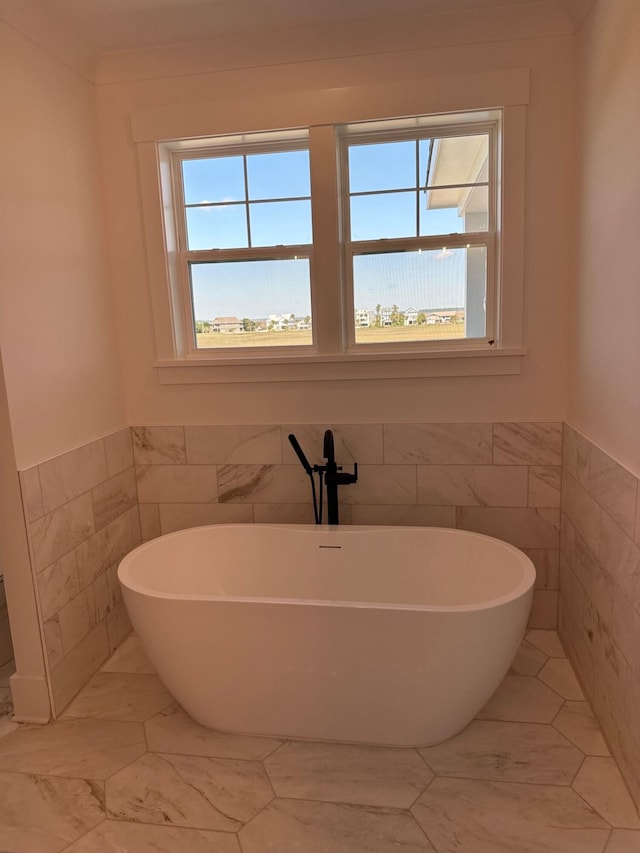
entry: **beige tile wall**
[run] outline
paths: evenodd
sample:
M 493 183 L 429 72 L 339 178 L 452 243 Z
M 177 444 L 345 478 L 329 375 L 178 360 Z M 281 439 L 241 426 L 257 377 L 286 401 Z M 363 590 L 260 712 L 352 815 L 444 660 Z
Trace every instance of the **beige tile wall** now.
M 636 803 L 640 807 L 640 621 L 640 504 L 638 479 L 570 426 L 565 424 L 562 483 L 562 511 L 560 633 L 567 652 L 577 671 L 613 752 L 622 770 Z
M 141 540 L 131 432 L 128 428 L 21 472 L 20 477 L 40 612 L 43 624 L 55 709 L 59 713 L 128 633 L 130 628 L 116 576 L 117 562 Z
M 358 485 L 340 488 L 340 515 L 342 523 L 430 525 L 457 527 L 497 536 L 525 550 L 535 562 L 538 574 L 530 626 L 537 628 L 557 627 L 559 567 L 562 424 L 556 423 L 459 423 L 455 424 L 328 425 L 334 430 L 337 461 L 349 471 L 354 460 L 359 464 Z M 231 522 L 313 523 L 310 484 L 286 437 L 293 431 L 311 463 L 322 463 L 323 425 L 271 425 L 267 426 L 238 426 L 134 427 L 132 431 L 143 540 L 179 529 L 200 524 Z

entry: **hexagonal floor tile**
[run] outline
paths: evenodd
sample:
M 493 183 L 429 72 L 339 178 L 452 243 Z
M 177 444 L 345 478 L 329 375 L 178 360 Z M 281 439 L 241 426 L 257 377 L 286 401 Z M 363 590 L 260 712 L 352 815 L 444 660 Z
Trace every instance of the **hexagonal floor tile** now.
M 570 785 L 585 756 L 551 726 L 540 724 L 501 722 L 475 720 L 457 736 L 440 744 L 418 750 L 436 775 L 500 781 L 528 782 L 556 785 Z
M 0 849 L 15 851 L 38 851 L 44 853 L 59 851 L 104 820 L 104 793 L 102 785 L 84 780 L 29 775 L 20 773 L 0 772 Z
M 584 700 L 585 696 L 569 661 L 565 659 L 555 659 L 551 658 L 545 665 L 538 674 L 538 678 L 554 690 L 565 699 L 569 700 L 578 701 Z
M 145 723 L 145 729 L 149 751 L 226 758 L 261 760 L 283 744 L 281 740 L 270 738 L 232 734 L 209 729 L 200 725 L 191 718 L 178 706 L 174 704 L 157 714 Z
M 510 673 L 523 676 L 535 676 L 549 659 L 541 650 L 524 640 L 519 648 L 515 658 L 510 668 Z
M 564 701 L 558 694 L 534 677 L 507 675 L 485 707 L 477 715 L 477 719 L 487 719 L 522 722 L 550 723 L 556 715 Z
M 194 756 L 149 753 L 109 779 L 105 787 L 107 816 L 118 819 L 145 823 L 164 824 L 213 830 L 236 831 L 273 799 L 273 793 L 262 764 L 257 762 Z
M 4 770 L 78 778 L 105 779 L 147 751 L 143 728 L 141 723 L 106 720 L 72 719 L 56 721 L 45 726 L 27 726 L 0 739 L 0 764 Z
M 435 850 L 412 817 L 397 811 L 347 805 L 276 799 L 239 833 L 243 853 L 318 853 L 395 853 L 424 853 Z
M 408 808 L 434 776 L 414 749 L 386 748 L 330 743 L 291 742 L 286 744 L 265 760 L 264 764 L 277 796 L 282 797 L 400 808 Z
M 148 674 L 105 672 L 101 672 L 93 677 L 67 708 L 61 718 L 93 718 L 143 722 L 164 708 L 173 703 L 173 698 L 157 676 Z
M 610 831 L 607 823 L 568 787 L 436 778 L 413 807 L 412 812 L 439 853 L 496 853 L 500 851 L 519 853 L 602 853 Z
M 225 833 L 185 828 L 157 826 L 106 820 L 86 835 L 78 842 L 65 849 L 65 853 L 106 853 L 110 851 L 121 853 L 128 851 L 135 853 L 175 853 L 180 850 L 186 853 L 240 853 L 240 849 L 235 835 Z
M 612 757 L 586 757 L 571 787 L 606 820 L 614 827 L 629 829 L 640 829 L 640 818 L 618 768 Z
M 558 714 L 553 721 L 553 726 L 582 751 L 587 755 L 600 756 L 609 756 L 610 753 L 598 724 L 588 703 L 580 701 L 566 701 Z

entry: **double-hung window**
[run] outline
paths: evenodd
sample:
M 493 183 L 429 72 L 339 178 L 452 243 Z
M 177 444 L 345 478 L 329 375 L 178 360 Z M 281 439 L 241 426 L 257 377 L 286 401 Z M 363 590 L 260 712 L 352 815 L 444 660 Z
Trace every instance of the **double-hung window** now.
M 308 145 L 305 139 L 288 139 L 286 134 L 276 141 L 256 139 L 231 145 L 226 141 L 203 150 L 175 152 L 172 165 L 178 203 L 175 207 L 180 254 L 180 275 L 188 306 L 190 350 L 232 351 L 245 348 L 291 346 L 309 347 L 312 343 L 310 260 L 312 241 L 311 193 Z
M 161 367 L 208 366 L 221 372 L 205 374 L 220 381 L 314 378 L 407 375 L 446 375 L 519 371 L 519 361 L 484 359 L 485 355 L 522 356 L 524 161 L 524 112 L 521 106 L 399 118 L 311 123 L 291 129 L 247 132 L 160 142 L 153 146 L 162 194 L 161 219 L 148 204 L 149 222 L 161 222 L 161 229 L 148 228 L 156 321 Z M 143 184 L 153 185 L 152 161 L 142 156 Z M 160 282 L 166 277 L 166 296 L 161 297 Z M 164 270 L 158 261 L 164 246 Z
M 499 124 L 467 122 L 462 127 L 442 125 L 400 129 L 385 121 L 369 127 L 347 129 L 341 139 L 343 238 L 350 350 L 416 349 L 427 351 L 434 346 L 456 348 L 495 341 L 496 175 L 496 143 Z

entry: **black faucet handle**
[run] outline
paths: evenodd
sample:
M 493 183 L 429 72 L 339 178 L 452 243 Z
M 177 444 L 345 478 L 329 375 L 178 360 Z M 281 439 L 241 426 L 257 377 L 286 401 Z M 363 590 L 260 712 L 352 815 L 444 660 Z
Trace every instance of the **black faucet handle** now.
M 358 464 L 354 462 L 353 466 L 354 470 L 353 473 L 344 472 L 339 469 L 337 470 L 341 473 L 336 474 L 336 481 L 338 485 L 347 485 L 356 483 L 358 478 Z

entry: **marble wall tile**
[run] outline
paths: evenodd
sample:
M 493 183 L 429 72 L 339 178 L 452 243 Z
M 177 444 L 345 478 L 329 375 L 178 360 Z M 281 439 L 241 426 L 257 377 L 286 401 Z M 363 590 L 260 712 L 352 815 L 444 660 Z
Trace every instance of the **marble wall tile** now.
M 520 548 L 532 548 L 555 549 L 559 547 L 560 516 L 559 510 L 551 508 L 506 508 L 484 507 L 459 507 L 457 516 L 458 520 L 458 527 L 496 537 Z
M 136 499 L 135 506 L 131 507 L 128 513 L 131 527 L 131 532 L 133 545 L 136 546 L 141 543 L 142 539 L 139 506 Z
M 314 524 L 315 520 L 311 496 L 310 492 L 308 503 L 263 503 L 253 503 L 253 522 L 258 523 L 297 524 Z M 339 509 L 341 524 L 348 524 L 351 520 L 352 507 L 341 505 Z M 323 514 L 326 521 L 326 507 Z
M 638 491 L 638 479 L 610 457 L 592 445 L 590 454 L 588 481 L 587 487 L 590 494 L 597 502 L 620 526 L 628 536 L 633 537 L 635 527 L 636 507 Z
M 352 510 L 352 523 L 356 525 L 391 525 L 441 527 L 456 528 L 456 508 L 452 506 L 400 505 L 353 505 Z
M 89 493 L 85 493 L 32 523 L 30 527 L 30 532 L 36 570 L 41 570 L 78 545 L 94 532 L 95 528 L 91 498 Z
M 582 485 L 586 487 L 587 483 L 589 462 L 590 444 L 584 437 L 565 422 L 563 430 L 563 465 L 572 476 Z
M 640 549 L 605 512 L 601 520 L 598 556 L 599 561 L 603 569 L 624 592 L 637 608 L 640 604 Z
M 529 628 L 548 630 L 552 630 L 556 628 L 558 623 L 558 617 L 559 595 L 557 591 L 535 589 L 534 592 L 531 611 L 528 624 Z
M 129 515 L 125 513 L 97 532 L 87 538 L 77 546 L 76 553 L 80 583 L 82 588 L 87 586 L 102 572 L 109 566 L 118 562 L 132 547 L 131 525 L 130 524 Z
M 96 529 L 98 530 L 135 505 L 137 501 L 136 481 L 134 469 L 130 468 L 105 481 L 91 490 L 91 495 Z
M 204 503 L 218 500 L 218 491 L 216 465 L 153 465 L 138 465 L 136 469 L 138 499 L 140 503 Z
M 96 577 L 91 586 L 93 591 L 95 606 L 96 622 L 104 619 L 122 600 L 122 594 L 120 585 L 117 576 L 117 564 L 114 563 L 103 572 Z
M 267 503 L 307 503 L 310 499 L 310 490 L 309 479 L 300 465 L 224 465 L 217 468 L 219 496 L 220 502 Z
M 311 464 L 323 464 L 323 440 L 326 429 L 332 429 L 334 437 L 336 464 L 349 466 L 356 462 L 360 464 L 382 464 L 384 460 L 383 451 L 383 426 L 374 424 L 340 424 L 336 425 L 296 424 L 282 425 L 282 443 L 283 461 L 287 464 L 299 464 L 298 459 L 288 439 L 290 433 L 294 434 Z
M 181 464 L 186 464 L 186 449 L 184 427 L 180 426 L 137 426 L 132 428 L 133 450 L 136 465 Z
M 23 505 L 25 509 L 25 514 L 28 522 L 32 522 L 40 518 L 44 515 L 44 509 L 39 472 L 39 466 L 33 467 L 19 472 L 19 477 L 21 489 Z
M 602 510 L 596 502 L 580 484 L 565 470 L 562 480 L 562 510 L 581 534 L 594 553 L 598 553 L 602 514 Z
M 116 650 L 125 639 L 131 634 L 132 626 L 124 602 L 121 601 L 107 614 L 106 621 L 108 645 L 108 652 L 111 653 Z
M 560 585 L 559 575 L 560 559 L 560 553 L 558 549 L 533 549 L 529 548 L 524 550 L 534 564 L 536 571 L 536 578 L 535 585 L 536 589 L 545 589 L 558 590 Z
M 139 503 L 140 530 L 142 539 L 145 542 L 161 535 L 161 525 L 159 508 L 159 504 L 155 503 Z
M 106 660 L 109 654 L 109 649 L 106 625 L 104 620 L 95 626 L 88 635 L 81 640 L 51 671 L 51 680 L 55 714 L 59 714 L 90 678 Z
M 281 431 L 279 426 L 238 425 L 236 426 L 185 426 L 186 452 L 186 460 L 188 464 L 282 464 L 282 452 Z
M 107 465 L 107 473 L 110 478 L 126 470 L 134 465 L 133 447 L 131 429 L 128 427 L 119 431 L 106 436 L 104 441 Z
M 98 440 L 58 456 L 39 465 L 44 511 L 48 513 L 77 497 L 107 479 L 107 464 L 104 444 L 103 440 Z
M 488 465 L 482 466 L 460 465 L 418 465 L 417 469 L 418 485 L 418 503 L 436 505 L 519 507 L 527 506 L 527 468 L 523 466 L 498 466 Z
M 340 501 L 344 504 L 376 504 L 380 505 L 393 504 L 405 505 L 417 503 L 417 479 L 415 466 L 387 464 L 383 465 L 363 465 L 358 468 L 358 483 L 340 488 Z
M 384 444 L 384 464 L 396 463 L 401 464 L 492 464 L 492 452 L 493 430 L 491 423 L 458 423 L 454 424 L 385 424 L 383 428 Z
M 640 545 L 640 482 L 639 480 L 638 493 L 638 497 L 637 501 L 636 512 L 635 531 L 634 540 L 636 544 Z
M 640 678 L 640 614 L 628 599 L 624 592 L 616 586 L 613 596 L 613 603 L 611 621 L 611 636 L 633 671 L 633 677 Z
M 94 593 L 92 586 L 88 586 L 60 610 L 58 616 L 64 653 L 68 653 L 83 639 L 89 634 L 96 623 L 96 610 Z
M 198 526 L 214 524 L 247 523 L 254 521 L 252 507 L 244 504 L 198 503 L 163 503 L 159 505 L 160 531 L 162 535 L 172 532 Z
M 80 591 L 80 585 L 78 575 L 75 551 L 71 551 L 39 573 L 37 577 L 38 591 L 43 621 L 49 619 L 76 596 Z
M 535 507 L 561 507 L 561 466 L 529 466 L 528 495 L 528 505 Z
M 553 422 L 547 423 L 495 423 L 493 431 L 493 464 L 522 464 L 544 466 L 559 466 L 562 462 L 562 424 Z
M 58 613 L 56 615 L 44 622 L 43 631 L 44 629 L 44 636 L 45 650 L 50 668 L 54 668 L 61 661 L 64 656 L 64 652 L 63 648 L 59 622 Z

